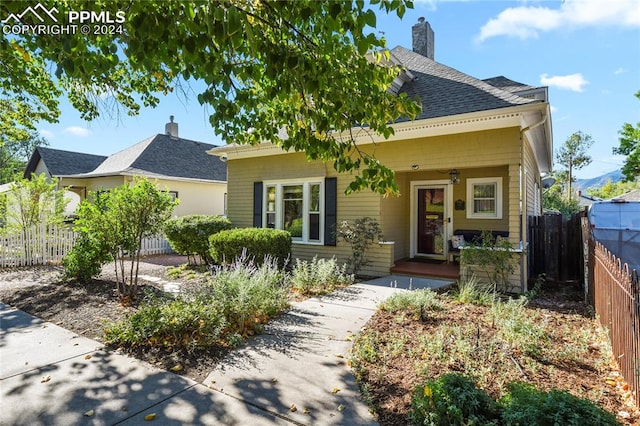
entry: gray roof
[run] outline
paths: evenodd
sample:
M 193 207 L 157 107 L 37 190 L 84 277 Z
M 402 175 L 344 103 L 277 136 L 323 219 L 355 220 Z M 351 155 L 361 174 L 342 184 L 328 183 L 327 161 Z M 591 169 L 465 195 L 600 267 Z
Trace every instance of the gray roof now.
M 640 201 L 640 189 L 635 189 L 623 194 L 612 198 L 615 200 L 637 201 Z
M 516 93 L 525 90 L 533 89 L 535 87 L 514 81 L 503 76 L 495 77 L 481 80 L 493 86 L 512 93 Z
M 214 145 L 181 138 L 175 138 L 162 134 L 157 134 L 126 149 L 111 155 L 93 170 L 76 177 L 92 177 L 127 174 L 182 178 L 221 181 L 227 181 L 227 165 L 219 157 L 208 155 L 206 151 L 215 147 Z
M 521 97 L 508 90 L 511 86 L 520 84 L 502 77 L 489 79 L 490 83 L 470 76 L 405 48 L 398 46 L 390 51 L 413 75 L 415 79 L 404 84 L 400 91 L 405 93 L 413 99 L 420 99 L 422 104 L 422 111 L 416 119 L 426 119 L 509 107 L 539 102 L 535 100 Z M 522 85 L 516 90 L 526 90 L 528 86 Z
M 89 172 L 93 170 L 104 161 L 107 157 L 105 156 L 74 152 L 44 147 L 38 146 L 34 150 L 25 169 L 24 175 L 29 176 L 34 172 L 41 158 L 52 176 L 77 174 Z

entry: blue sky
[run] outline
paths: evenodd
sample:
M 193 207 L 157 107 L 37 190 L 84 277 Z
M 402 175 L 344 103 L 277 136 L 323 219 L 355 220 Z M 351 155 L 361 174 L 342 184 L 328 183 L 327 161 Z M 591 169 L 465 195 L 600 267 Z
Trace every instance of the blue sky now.
M 435 33 L 435 60 L 481 79 L 502 75 L 516 81 L 535 86 L 548 86 L 552 109 L 554 145 L 557 150 L 573 132 L 581 131 L 591 136 L 595 142 L 590 151 L 593 160 L 592 164 L 577 172 L 577 178 L 589 178 L 621 168 L 622 158 L 612 155 L 612 147 L 618 146 L 618 132 L 624 123 L 640 123 L 640 101 L 633 96 L 640 88 L 640 0 L 466 1 L 415 1 L 415 8 L 407 12 L 401 21 L 396 15 L 378 14 L 377 30 L 383 32 L 389 48 L 401 45 L 411 49 L 411 27 L 422 15 L 429 21 Z M 225 143 L 215 135 L 209 123 L 207 109 L 199 105 L 194 94 L 187 99 L 172 94 L 162 100 L 158 108 L 142 110 L 139 116 L 132 117 L 105 110 L 104 117 L 90 123 L 84 122 L 70 105 L 63 101 L 60 122 L 56 124 L 42 123 L 38 128 L 53 148 L 107 155 L 121 150 L 154 134 L 163 132 L 169 115 L 174 115 L 182 137 L 219 145 Z

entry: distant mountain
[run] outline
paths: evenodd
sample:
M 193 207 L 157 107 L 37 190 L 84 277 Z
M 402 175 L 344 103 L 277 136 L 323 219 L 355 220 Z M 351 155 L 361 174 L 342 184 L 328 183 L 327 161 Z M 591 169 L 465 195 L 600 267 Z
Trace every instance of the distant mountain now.
M 579 179 L 574 183 L 573 187 L 577 190 L 579 189 L 583 191 L 589 188 L 597 188 L 602 186 L 607 183 L 608 179 L 615 183 L 622 180 L 623 176 L 621 170 L 616 170 L 600 176 L 589 179 Z

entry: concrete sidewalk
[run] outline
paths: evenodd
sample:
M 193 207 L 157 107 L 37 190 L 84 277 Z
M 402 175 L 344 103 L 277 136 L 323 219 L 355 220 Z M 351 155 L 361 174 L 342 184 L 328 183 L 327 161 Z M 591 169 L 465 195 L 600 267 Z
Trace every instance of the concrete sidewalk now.
M 246 425 L 289 425 L 293 424 L 334 425 L 375 425 L 375 420 L 361 400 L 357 384 L 346 362 L 352 338 L 373 314 L 378 303 L 402 288 L 436 287 L 450 284 L 446 281 L 387 277 L 366 283 L 354 285 L 326 296 L 295 303 L 289 311 L 265 326 L 263 334 L 250 339 L 244 346 L 230 353 L 202 384 L 152 366 L 144 362 L 107 350 L 99 344 L 0 303 L 0 425 L 88 425 L 145 424 L 145 416 L 155 413 L 155 424 L 170 425 Z

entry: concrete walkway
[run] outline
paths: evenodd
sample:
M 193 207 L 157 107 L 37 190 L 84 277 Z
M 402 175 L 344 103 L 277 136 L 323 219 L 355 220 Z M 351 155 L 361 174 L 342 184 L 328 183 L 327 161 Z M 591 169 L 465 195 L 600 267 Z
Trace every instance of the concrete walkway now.
M 202 384 L 106 349 L 102 345 L 0 303 L 0 425 L 79 425 L 147 424 L 145 416 L 154 415 L 154 424 L 171 425 L 370 425 L 376 422 L 360 397 L 358 387 L 346 362 L 352 338 L 373 314 L 378 303 L 401 289 L 448 286 L 446 281 L 391 276 L 351 286 L 326 296 L 295 303 L 290 310 L 265 326 L 263 334 L 250 339 L 244 346 L 230 353 Z

